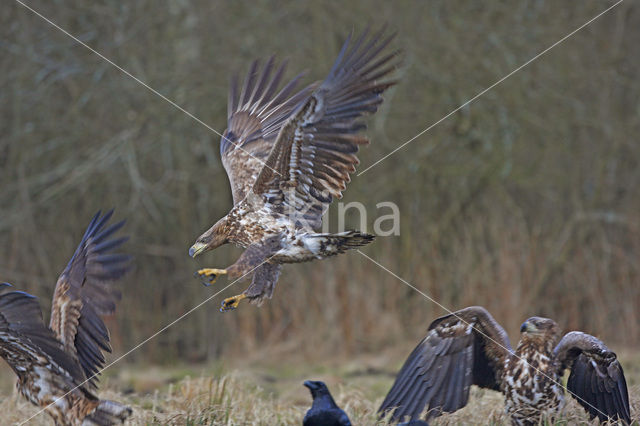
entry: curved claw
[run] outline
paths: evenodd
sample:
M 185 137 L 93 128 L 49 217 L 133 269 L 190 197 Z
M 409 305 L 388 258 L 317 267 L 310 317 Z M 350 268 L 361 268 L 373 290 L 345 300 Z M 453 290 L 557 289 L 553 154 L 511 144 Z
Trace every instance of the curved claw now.
M 242 299 L 246 298 L 247 296 L 243 294 L 241 294 L 228 298 L 224 299 L 221 304 L 220 312 L 226 312 L 234 310 L 238 307 L 239 303 Z
M 227 274 L 227 269 L 204 268 L 195 272 L 194 275 L 196 277 L 200 277 L 203 285 L 208 287 L 216 282 L 218 276 L 222 275 Z

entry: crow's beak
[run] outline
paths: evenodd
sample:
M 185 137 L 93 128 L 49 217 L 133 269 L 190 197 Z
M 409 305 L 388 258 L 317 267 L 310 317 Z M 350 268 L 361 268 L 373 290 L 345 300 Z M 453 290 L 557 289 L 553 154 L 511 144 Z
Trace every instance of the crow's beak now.
M 207 245 L 203 243 L 196 242 L 189 250 L 189 255 L 193 258 L 207 250 Z
M 315 388 L 314 383 L 308 380 L 304 382 L 303 385 L 311 390 L 311 389 Z

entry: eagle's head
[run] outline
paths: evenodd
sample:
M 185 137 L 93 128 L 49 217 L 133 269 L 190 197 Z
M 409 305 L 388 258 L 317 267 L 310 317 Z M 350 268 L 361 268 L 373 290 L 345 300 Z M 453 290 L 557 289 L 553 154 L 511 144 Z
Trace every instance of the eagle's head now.
M 542 337 L 546 341 L 555 342 L 560 336 L 561 331 L 557 323 L 551 319 L 540 317 L 531 317 L 522 324 L 520 330 L 523 335 L 522 338 L 537 338 Z
M 200 254 L 218 247 L 228 242 L 228 239 L 226 230 L 227 218 L 225 217 L 217 222 L 208 230 L 201 235 L 191 247 L 189 250 L 189 255 L 194 258 Z

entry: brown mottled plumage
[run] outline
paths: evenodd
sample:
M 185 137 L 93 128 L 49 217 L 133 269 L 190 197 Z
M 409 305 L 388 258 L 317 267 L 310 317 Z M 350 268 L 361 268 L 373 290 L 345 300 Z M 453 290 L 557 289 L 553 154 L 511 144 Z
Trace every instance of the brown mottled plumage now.
M 400 371 L 393 386 L 379 409 L 382 416 L 391 413 L 391 418 L 396 421 L 409 417 L 416 421 L 427 408 L 426 418 L 430 419 L 447 412 L 454 412 L 467 404 L 471 384 L 500 391 L 505 395 L 505 409 L 514 425 L 538 425 L 541 420 L 554 418 L 564 407 L 564 390 L 560 383 L 565 368 L 571 369 L 567 389 L 592 416 L 602 420 L 617 419 L 630 424 L 628 392 L 622 368 L 615 355 L 597 338 L 581 332 L 569 332 L 558 342 L 560 330 L 555 321 L 534 316 L 523 323 L 521 339 L 515 351 L 511 347 L 506 332 L 483 307 L 469 307 L 433 321 L 426 336 L 411 354 Z
M 395 83 L 385 79 L 397 66 L 398 51 L 386 51 L 394 35 L 386 36 L 384 28 L 371 36 L 367 30 L 352 43 L 349 38 L 344 45 L 327 78 L 292 95 L 300 76 L 278 90 L 284 71 L 284 65 L 279 67 L 272 78 L 274 63 L 271 58 L 259 73 L 257 61 L 253 63 L 239 94 L 236 78 L 231 85 L 228 109 L 228 126 L 220 145 L 222 160 L 232 188 L 234 206 L 230 212 L 196 240 L 189 252 L 192 257 L 227 243 L 239 245 L 251 252 L 226 269 L 204 269 L 197 272 L 211 283 L 219 274 L 228 274 L 231 279 L 253 274 L 252 284 L 243 294 L 224 301 L 222 310 L 234 309 L 243 297 L 257 304 L 271 296 L 280 271 L 280 264 L 322 259 L 371 242 L 374 236 L 352 231 L 335 234 L 319 233 L 323 214 L 334 197 L 340 197 L 358 163 L 357 154 L 359 146 L 370 142 L 360 133 L 365 127 L 360 118 L 375 112 L 383 100 L 382 93 Z
M 0 354 L 18 376 L 17 388 L 25 398 L 48 413 L 58 425 L 97 425 L 104 426 L 122 423 L 131 413 L 131 409 L 116 402 L 100 399 L 94 394 L 97 379 L 95 375 L 104 364 L 103 351 L 111 351 L 108 331 L 101 317 L 114 312 L 116 302 L 121 295 L 111 287 L 112 282 L 122 276 L 128 269 L 130 256 L 111 252 L 128 238 L 109 239 L 122 226 L 122 222 L 104 228 L 113 212 L 109 212 L 101 217 L 99 213 L 94 217 L 72 258 L 57 282 L 52 302 L 52 314 L 49 328 L 44 323 L 39 304 L 34 296 L 18 291 L 7 291 L 10 285 L 5 283 L 1 285 L 3 292 L 0 296 Z

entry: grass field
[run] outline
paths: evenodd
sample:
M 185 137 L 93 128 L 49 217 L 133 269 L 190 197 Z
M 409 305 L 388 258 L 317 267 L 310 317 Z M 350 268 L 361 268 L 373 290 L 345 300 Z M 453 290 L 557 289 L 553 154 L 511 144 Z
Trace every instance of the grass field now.
M 119 370 L 114 369 L 103 377 L 100 397 L 127 403 L 135 410 L 130 424 L 213 425 L 299 425 L 311 402 L 311 396 L 301 383 L 307 379 L 318 379 L 326 382 L 338 404 L 348 413 L 354 425 L 388 424 L 377 420 L 375 412 L 392 383 L 394 375 L 403 360 L 401 352 L 395 350 L 387 353 L 347 360 L 334 360 L 318 365 L 306 365 L 302 360 L 283 365 L 268 360 L 248 367 L 218 365 L 175 367 L 128 366 Z M 473 387 L 469 405 L 455 413 L 441 417 L 432 423 L 442 425 L 473 424 L 509 424 L 503 413 L 502 394 Z M 21 423 L 37 413 L 37 409 L 26 402 L 13 389 L 13 374 L 8 368 L 2 368 L 0 376 L 0 411 L 3 415 L 3 424 Z M 626 372 L 631 398 L 632 416 L 636 423 L 640 418 L 640 354 L 624 352 L 619 355 Z M 560 424 L 595 424 L 574 401 L 570 401 Z M 47 425 L 51 422 L 48 416 L 41 414 L 27 422 L 34 425 Z
M 303 380 L 323 379 L 356 425 L 376 424 L 375 413 L 396 373 L 428 323 L 445 312 L 427 297 L 453 311 L 472 305 L 484 305 L 513 337 L 524 319 L 536 314 L 552 318 L 566 330 L 584 330 L 597 336 L 620 355 L 630 386 L 633 419 L 640 419 L 640 211 L 640 54 L 640 2 L 535 0 L 480 2 L 466 0 L 315 2 L 279 1 L 229 2 L 205 0 L 140 1 L 27 0 L 30 7 L 101 54 L 102 58 L 15 1 L 0 16 L 0 280 L 39 297 L 46 318 L 56 278 L 75 249 L 85 225 L 98 209 L 116 208 L 115 220 L 126 219 L 127 252 L 134 255 L 135 269 L 118 283 L 123 294 L 115 316 L 107 320 L 116 357 L 148 338 L 146 345 L 104 373 L 99 396 L 131 404 L 134 424 L 299 424 L 312 401 Z M 260 309 L 244 305 L 232 315 L 219 315 L 216 304 L 246 288 L 242 282 L 214 297 L 230 280 L 205 289 L 192 275 L 198 268 L 228 266 L 240 256 L 240 249 L 227 246 L 194 261 L 186 252 L 198 234 L 228 212 L 233 200 L 219 154 L 219 135 L 226 127 L 227 84 L 233 73 L 243 73 L 254 58 L 289 58 L 288 79 L 306 69 L 305 84 L 324 78 L 348 33 L 384 23 L 399 34 L 393 44 L 404 51 L 404 61 L 380 111 L 367 122 L 371 145 L 361 150 L 358 173 L 377 166 L 351 182 L 342 202 L 362 202 L 367 216 L 352 208 L 345 216 L 345 227 L 372 232 L 375 219 L 388 212 L 377 205 L 392 201 L 400 211 L 400 236 L 379 237 L 366 251 L 284 269 L 273 298 Z M 0 361 L 0 426 L 12 423 L 51 424 L 15 393 L 13 373 Z M 434 424 L 504 424 L 501 394 L 475 389 L 468 407 Z M 566 423 L 589 422 L 581 408 L 569 404 Z M 326 218 L 337 232 L 339 207 L 337 199 Z M 163 100 L 139 84 L 140 80 L 162 95 Z M 204 300 L 211 300 L 207 307 L 191 310 Z

